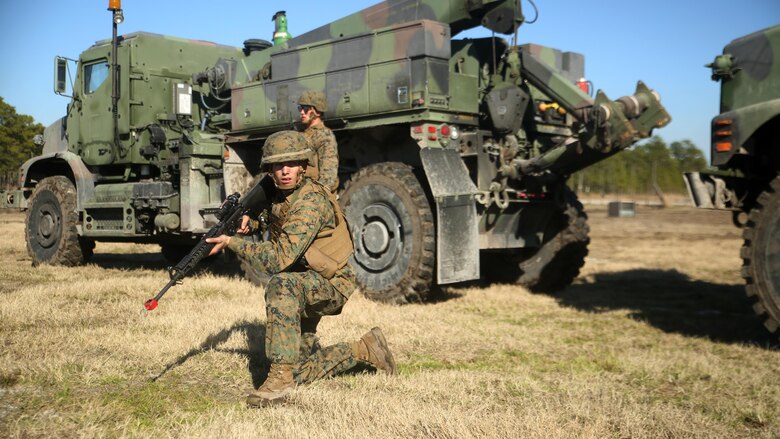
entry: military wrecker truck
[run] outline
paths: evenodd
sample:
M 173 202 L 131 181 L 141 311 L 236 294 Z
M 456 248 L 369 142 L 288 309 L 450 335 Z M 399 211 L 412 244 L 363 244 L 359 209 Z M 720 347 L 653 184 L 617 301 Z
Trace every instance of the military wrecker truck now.
M 115 36 L 122 12 L 116 1 L 109 2 L 115 19 L 113 39 L 99 42 L 79 56 L 68 115 L 45 130 L 43 155 L 24 163 L 17 204 L 27 208 L 27 243 L 34 263 L 74 264 L 87 260 L 96 241 L 158 242 L 171 257 L 187 248 L 216 221 L 213 214 L 226 193 L 244 192 L 258 176 L 263 142 L 272 132 L 296 126 L 298 97 L 306 90 L 322 91 L 327 97 L 326 124 L 335 131 L 339 146 L 340 202 L 346 211 L 356 251 L 352 260 L 363 292 L 372 299 L 396 303 L 426 299 L 433 286 L 480 279 L 517 283 L 533 290 L 553 291 L 570 285 L 584 263 L 589 241 L 585 212 L 566 182 L 567 176 L 628 147 L 671 121 L 656 94 L 639 81 L 635 93 L 612 101 L 602 92 L 588 92 L 583 55 L 530 44 L 516 45 L 517 31 L 525 19 L 517 0 L 388 0 L 291 39 L 284 11 L 276 14 L 273 42 L 251 38 L 239 49 L 145 33 Z M 513 37 L 513 43 L 497 37 L 454 39 L 455 34 L 479 26 Z M 66 90 L 67 59 L 57 60 L 57 91 Z
M 732 210 L 734 224 L 743 229 L 744 244 L 740 252 L 743 262 L 741 274 L 745 281 L 747 295 L 753 298 L 755 312 L 764 318 L 764 324 L 772 332 L 777 333 L 780 322 L 780 176 L 780 80 L 780 25 L 736 39 L 729 43 L 708 67 L 712 69 L 712 80 L 721 82 L 720 113 L 711 120 L 711 164 L 714 170 L 707 173 L 686 173 L 685 179 L 694 205 L 701 208 Z

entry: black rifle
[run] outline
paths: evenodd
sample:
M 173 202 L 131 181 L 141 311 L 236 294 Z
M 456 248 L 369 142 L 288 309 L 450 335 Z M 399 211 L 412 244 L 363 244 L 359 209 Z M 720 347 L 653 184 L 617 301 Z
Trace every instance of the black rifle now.
M 243 215 L 258 212 L 270 204 L 270 200 L 276 188 L 271 178 L 267 176 L 262 179 L 241 198 L 238 192 L 228 196 L 220 206 L 216 214 L 219 222 L 208 231 L 188 254 L 174 266 L 168 268 L 170 280 L 159 292 L 155 297 L 146 301 L 144 305 L 146 309 L 150 311 L 156 308 L 161 297 L 174 285 L 181 284 L 183 279 L 191 274 L 200 261 L 205 258 L 216 244 L 206 242 L 207 238 L 217 237 L 224 234 L 231 236 L 235 234 L 239 226 Z

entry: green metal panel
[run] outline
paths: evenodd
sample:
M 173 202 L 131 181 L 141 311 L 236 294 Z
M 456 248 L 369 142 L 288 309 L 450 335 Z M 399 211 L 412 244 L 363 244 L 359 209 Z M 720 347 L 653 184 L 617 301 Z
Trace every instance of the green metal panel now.
M 721 91 L 720 114 L 713 119 L 712 128 L 711 162 L 715 166 L 727 166 L 735 155 L 745 153 L 745 145 L 763 125 L 780 114 L 780 24 L 773 27 L 738 38 L 725 47 L 722 55 L 717 56 L 711 65 L 713 80 L 721 81 Z M 719 150 L 716 145 L 721 144 L 732 146 L 724 150 Z
M 111 109 L 111 75 L 94 91 L 89 90 L 83 70 L 96 63 L 111 63 L 110 40 L 100 41 L 82 54 L 80 58 L 76 92 L 80 100 L 70 104 L 79 111 L 72 113 L 69 131 L 71 146 L 89 165 L 101 165 L 123 163 L 152 163 L 149 156 L 142 154 L 141 147 L 149 144 L 149 133 L 144 127 L 175 119 L 174 94 L 177 84 L 192 83 L 192 75 L 213 65 L 221 58 L 238 58 L 244 56 L 241 49 L 200 41 L 190 40 L 147 33 L 135 33 L 123 36 L 118 51 L 118 59 L 120 75 L 119 118 L 119 131 L 123 146 L 128 151 L 120 152 L 114 147 L 113 120 Z M 192 106 L 193 124 L 199 124 L 201 115 L 200 102 L 193 99 Z M 169 129 L 166 123 L 161 124 L 168 140 L 181 137 L 177 130 Z M 193 96 L 197 98 L 199 90 L 196 86 Z
M 450 96 L 449 103 L 449 109 L 453 111 L 469 113 L 479 113 L 479 107 L 478 84 L 478 78 L 474 76 L 454 73 L 451 73 L 449 79 Z
M 367 67 L 355 67 L 355 68 L 332 72 L 327 75 L 326 82 L 327 99 L 332 110 L 336 114 L 348 118 L 355 115 L 364 114 L 368 112 L 369 93 L 367 88 L 363 87 L 355 87 L 354 84 L 363 84 L 367 82 Z
M 235 88 L 233 92 L 233 96 L 241 96 L 237 99 L 233 99 L 231 111 L 233 116 L 233 125 L 234 129 L 241 129 L 248 126 L 273 125 L 278 123 L 278 110 L 275 99 L 267 100 L 267 97 L 272 97 L 276 94 L 267 92 L 267 88 L 271 88 L 271 92 L 276 90 L 276 85 L 271 86 L 254 85 L 245 87 Z
M 513 23 L 516 14 L 521 13 L 515 0 L 428 0 L 387 0 L 374 5 L 301 35 L 286 42 L 292 47 L 369 32 L 390 26 L 422 19 L 433 20 L 452 25 L 453 34 L 478 26 L 485 25 L 498 33 L 509 34 L 514 30 Z
M 723 53 L 731 58 L 729 69 L 731 75 L 723 77 L 721 93 L 721 112 L 726 112 L 770 100 L 780 98 L 780 25 L 745 36 L 735 40 L 725 47 Z
M 376 118 L 384 112 L 414 110 L 412 101 L 416 96 L 423 99 L 426 107 L 430 102 L 428 92 L 433 96 L 433 101 L 445 109 L 449 90 L 448 60 L 450 56 L 449 28 L 446 24 L 425 20 L 421 20 L 382 29 L 370 33 L 354 35 L 340 39 L 324 41 L 271 53 L 271 77 L 263 81 L 257 81 L 233 87 L 232 129 L 237 132 L 252 130 L 268 133 L 283 126 L 287 126 L 297 118 L 296 100 L 304 90 L 321 90 L 327 94 L 329 105 L 325 117 L 348 120 L 369 115 Z
M 136 227 L 135 215 L 132 206 L 133 183 L 109 184 L 96 186 L 93 197 L 83 205 L 84 213 L 83 234 L 90 237 L 111 236 L 130 236 L 135 235 Z
M 79 67 L 80 74 L 77 93 L 80 99 L 77 105 L 78 109 L 76 123 L 80 135 L 69 140 L 76 143 L 77 152 L 87 165 L 103 165 L 112 163 L 115 159 L 115 153 L 113 145 L 113 132 L 112 115 L 110 107 L 111 97 L 110 62 L 110 51 L 105 50 L 91 52 L 80 58 Z M 100 66 L 105 67 L 105 75 L 102 82 L 98 84 L 95 78 Z
M 368 112 L 375 113 L 411 108 L 409 95 L 410 79 L 411 74 L 410 69 L 410 63 L 406 60 L 400 60 L 393 62 L 373 65 L 369 67 L 368 79 L 370 100 Z

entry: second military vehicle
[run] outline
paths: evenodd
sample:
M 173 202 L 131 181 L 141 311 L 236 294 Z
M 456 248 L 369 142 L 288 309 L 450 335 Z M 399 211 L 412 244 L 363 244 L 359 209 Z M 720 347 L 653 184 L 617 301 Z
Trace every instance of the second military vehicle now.
M 80 56 L 67 116 L 45 130 L 43 155 L 24 163 L 16 205 L 28 208 L 26 241 L 35 263 L 75 264 L 88 259 L 95 241 L 157 242 L 173 259 L 216 222 L 214 213 L 225 193 L 244 192 L 258 175 L 263 142 L 272 133 L 297 123 L 297 98 L 306 90 L 322 91 L 327 97 L 326 124 L 335 131 L 339 146 L 340 200 L 348 218 L 356 250 L 353 260 L 363 292 L 373 299 L 397 303 L 426 299 L 433 286 L 480 279 L 517 283 L 533 290 L 554 291 L 570 284 L 583 264 L 589 241 L 586 213 L 566 183 L 567 176 L 628 147 L 671 121 L 656 94 L 639 81 L 634 93 L 612 101 L 601 90 L 591 97 L 581 54 L 516 42 L 524 16 L 517 0 L 388 0 L 291 39 L 284 12 L 276 13 L 274 41 L 247 40 L 241 49 L 144 33 L 116 36 L 116 26 L 123 12 L 113 0 L 114 38 L 95 45 Z M 511 43 L 502 38 L 455 39 L 454 35 L 478 25 L 513 37 Z M 59 60 L 57 89 L 64 93 L 69 63 Z
M 686 173 L 686 182 L 694 204 L 702 208 L 732 210 L 735 225 L 743 228 L 744 243 L 740 253 L 743 260 L 742 275 L 745 281 L 747 294 L 755 300 L 754 310 L 765 319 L 764 324 L 772 332 L 777 332 L 780 325 L 780 175 L 780 71 L 780 25 L 733 40 L 709 66 L 712 70 L 712 79 L 721 83 L 720 114 L 714 117 L 711 124 L 711 164 L 717 170 L 710 173 Z

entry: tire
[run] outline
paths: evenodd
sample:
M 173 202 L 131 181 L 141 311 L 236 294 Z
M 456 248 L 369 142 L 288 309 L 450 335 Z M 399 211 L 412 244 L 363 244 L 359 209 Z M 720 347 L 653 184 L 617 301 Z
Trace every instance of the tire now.
M 76 189 L 72 182 L 64 176 L 53 176 L 42 179 L 35 188 L 31 198 L 26 218 L 26 227 L 25 231 L 28 254 L 32 257 L 33 266 L 44 264 L 70 266 L 78 265 L 88 261 L 92 255 L 94 247 L 94 241 L 87 239 L 79 238 L 77 229 L 78 215 L 76 208 Z
M 347 183 L 340 197 L 340 201 L 350 226 L 355 252 L 350 260 L 356 272 L 357 282 L 364 294 L 370 299 L 382 302 L 399 304 L 423 301 L 429 296 L 434 275 L 435 251 L 435 233 L 430 204 L 411 167 L 398 162 L 387 162 L 368 166 L 355 173 Z
M 755 312 L 765 319 L 764 324 L 770 332 L 777 333 L 780 322 L 780 177 L 776 177 L 770 184 L 769 188 L 760 194 L 755 205 L 749 213 L 747 222 L 743 231 L 744 242 L 741 251 L 741 256 L 743 260 L 742 275 L 745 281 L 747 295 L 755 300 L 753 307 Z
M 565 188 L 563 209 L 554 213 L 544 232 L 544 241 L 540 247 L 525 249 L 509 253 L 505 252 L 484 253 L 481 262 L 484 279 L 491 282 L 518 283 L 533 292 L 553 293 L 568 287 L 578 275 L 588 253 L 589 235 L 589 228 L 587 224 L 587 216 L 582 205 L 570 189 Z

